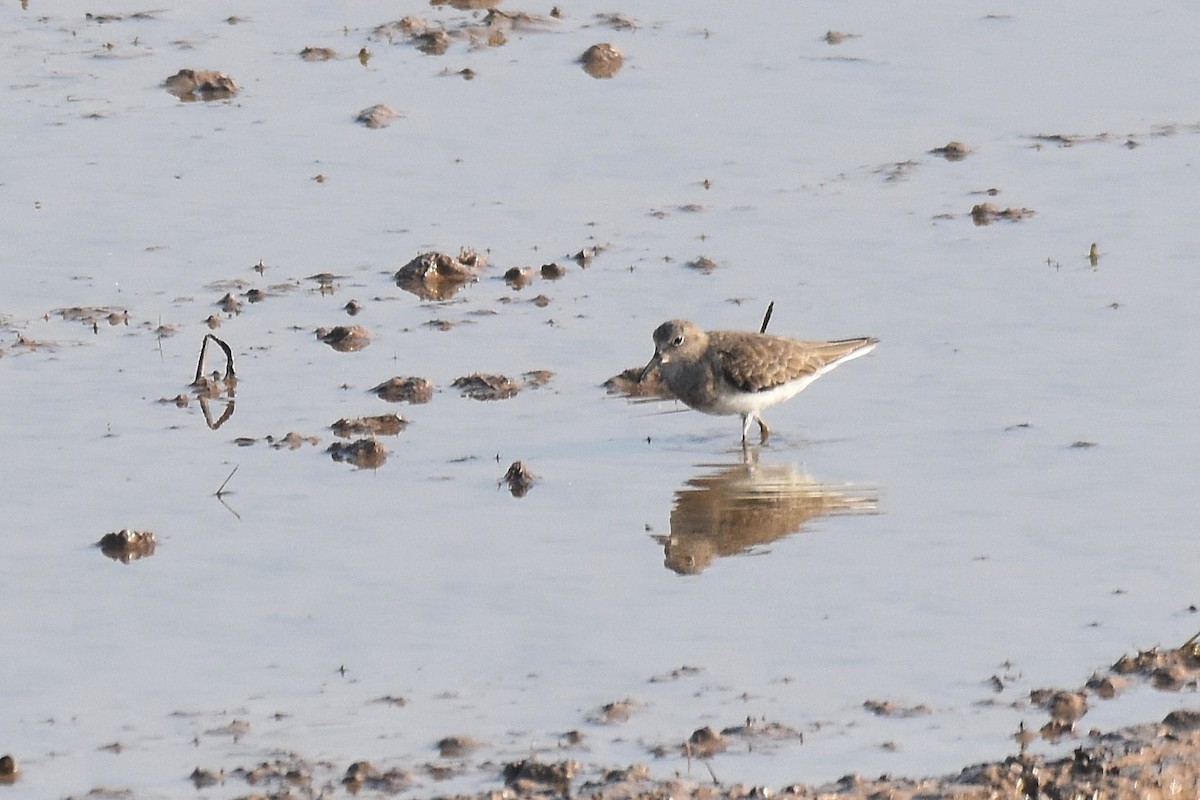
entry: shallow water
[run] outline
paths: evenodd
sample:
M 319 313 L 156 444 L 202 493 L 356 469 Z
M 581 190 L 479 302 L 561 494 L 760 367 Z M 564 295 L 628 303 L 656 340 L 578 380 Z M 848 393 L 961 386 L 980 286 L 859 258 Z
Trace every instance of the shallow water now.
M 859 772 L 932 773 L 1012 752 L 1017 722 L 1040 726 L 1044 712 L 1007 707 L 1040 685 L 1076 686 L 1122 652 L 1191 636 L 1200 567 L 1191 477 L 1199 470 L 1191 353 L 1198 347 L 1194 161 L 1200 132 L 1182 75 L 1195 74 L 1196 10 L 1073 4 L 903 10 L 876 3 L 751 14 L 724 3 L 623 5 L 639 28 L 612 31 L 592 17 L 612 7 L 573 3 L 550 31 L 513 33 L 500 48 L 454 42 L 442 57 L 371 37 L 372 27 L 413 13 L 455 29 L 473 14 L 415 3 L 167 9 L 146 20 L 88 23 L 84 4 L 0 6 L 2 140 L 11 155 L 0 182 L 6 282 L 0 296 L 4 535 L 0 604 L 8 612 L 0 670 L 0 747 L 25 765 L 19 791 L 54 797 L 109 785 L 156 797 L 192 796 L 191 769 L 251 766 L 279 749 L 331 762 L 330 777 L 360 757 L 413 769 L 434 760 L 439 737 L 465 733 L 489 743 L 473 761 L 572 757 L 594 766 L 648 760 L 659 776 L 690 769 L 677 747 L 693 730 L 763 719 L 804 731 L 804 741 L 737 743 L 709 763 L 720 779 L 777 785 Z M 875 513 L 834 514 L 682 577 L 663 564 L 678 498 L 718 472 L 742 470 L 737 421 L 604 395 L 602 380 L 651 356 L 650 331 L 664 319 L 683 315 L 708 327 L 754 329 L 773 300 L 772 332 L 806 338 L 878 335 L 880 348 L 767 414 L 774 434 L 758 468 L 869 496 Z M 213 432 L 194 398 L 184 410 L 157 400 L 187 393 L 207 318 L 233 278 L 269 293 L 214 331 L 234 348 L 239 379 L 233 416 Z M 420 251 L 485 250 L 492 266 L 448 302 L 421 302 L 390 277 Z M 356 470 L 325 455 L 336 419 L 393 412 L 412 420 L 379 470 Z M 541 368 L 555 373 L 547 385 L 495 403 L 460 398 L 450 381 L 477 371 L 517 376 Z M 243 89 L 232 101 L 182 103 L 158 85 L 182 67 L 225 70 Z M 1092 710 L 1082 727 L 1150 719 L 1189 698 L 1138 691 Z M 90 545 L 121 527 L 156 532 L 156 554 L 124 566 Z M 440 390 L 427 405 L 389 405 L 366 391 L 395 374 L 428 377 Z M 598 40 L 616 43 L 628 61 L 613 80 L 592 80 L 572 60 Z M 337 324 L 369 327 L 370 346 L 338 354 L 312 333 Z M 128 309 L 128 326 L 63 321 L 51 310 L 80 305 Z M 1034 210 L 1026 220 L 975 227 L 968 212 L 980 201 Z M 566 276 L 511 291 L 502 272 L 554 260 Z M 423 795 L 496 782 L 495 769 L 472 767 L 456 782 L 420 781 Z M 930 707 L 928 716 L 879 719 L 861 708 L 869 698 Z M 497 484 L 515 459 L 540 478 L 520 500 Z M 403 115 L 382 131 L 353 124 L 357 112 L 387 102 Z M 589 724 L 603 704 L 637 700 L 628 723 Z M 956 164 L 926 152 L 955 138 L 975 151 Z M 320 445 L 274 450 L 262 438 L 319 435 Z M 302 63 L 304 45 L 336 47 L 334 62 Z M 561 749 L 562 732 L 581 728 L 586 749 Z M 199 796 L 237 796 L 246 786 L 234 779 Z M 831 28 L 861 35 L 831 47 L 820 38 Z M 568 255 L 604 244 L 587 270 Z M 703 254 L 719 265 L 707 275 L 684 266 Z M 1071 147 L 1032 138 L 1040 134 L 1081 135 Z M 219 731 L 236 718 L 251 725 L 238 739 Z M 337 273 L 332 294 L 307 276 Z M 686 665 L 700 672 L 651 682 Z

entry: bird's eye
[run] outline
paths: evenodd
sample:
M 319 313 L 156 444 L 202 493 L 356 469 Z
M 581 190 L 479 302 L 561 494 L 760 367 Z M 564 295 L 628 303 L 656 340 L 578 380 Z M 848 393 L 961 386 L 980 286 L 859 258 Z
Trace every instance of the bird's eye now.
M 672 346 L 678 347 L 682 345 L 684 341 L 684 337 L 681 335 L 677 335 L 672 341 Z

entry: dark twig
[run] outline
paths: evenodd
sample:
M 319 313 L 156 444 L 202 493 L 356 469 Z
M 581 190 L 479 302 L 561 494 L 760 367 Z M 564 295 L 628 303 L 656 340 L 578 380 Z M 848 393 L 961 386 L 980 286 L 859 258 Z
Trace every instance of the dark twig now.
M 237 471 L 240 465 L 235 465 L 234 468 L 214 494 L 221 504 L 240 521 L 241 517 L 224 499 L 225 495 L 233 493 L 226 491 L 226 487 L 229 482 Z
M 215 495 L 219 498 L 226 494 L 225 488 L 241 465 L 236 465 L 215 493 Z
M 765 313 L 760 329 L 760 333 L 765 333 L 773 312 L 774 305 L 774 301 L 771 301 Z
M 228 344 L 211 333 L 205 335 L 201 349 L 193 384 L 199 384 L 204 373 L 204 369 L 207 347 L 209 340 L 215 341 L 223 350 L 227 359 L 227 363 L 225 379 L 236 377 L 234 367 L 232 351 Z

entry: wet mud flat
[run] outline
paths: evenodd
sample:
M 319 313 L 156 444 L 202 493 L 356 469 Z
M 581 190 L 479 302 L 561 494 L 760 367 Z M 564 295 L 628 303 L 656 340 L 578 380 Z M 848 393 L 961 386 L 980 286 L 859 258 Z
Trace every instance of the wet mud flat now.
M 751 718 L 718 730 L 707 724 L 678 742 L 644 743 L 649 761 L 616 766 L 595 761 L 590 746 L 643 711 L 645 703 L 629 697 L 607 703 L 587 714 L 581 727 L 563 729 L 551 743 L 521 737 L 500 745 L 462 732 L 427 742 L 425 759 L 361 758 L 349 761 L 304 755 L 304 747 L 263 749 L 253 741 L 267 721 L 248 713 L 175 713 L 193 721 L 197 745 L 202 738 L 229 742 L 224 760 L 202 764 L 175 780 L 207 797 L 211 791 L 240 800 L 273 800 L 349 796 L 399 796 L 488 800 L 583 797 L 598 800 L 741 800 L 782 797 L 834 800 L 986 800 L 990 798 L 1045 798 L 1049 800 L 1200 797 L 1200 708 L 1176 708 L 1157 721 L 1105 730 L 1078 726 L 1091 704 L 1108 702 L 1139 686 L 1165 693 L 1195 693 L 1200 672 L 1199 634 L 1177 649 L 1153 648 L 1122 657 L 1075 689 L 1037 688 L 1011 704 L 1049 719 L 1038 731 L 1022 723 L 1012 738 L 1012 754 L 934 777 L 847 774 L 825 784 L 795 782 L 775 787 L 721 779 L 729 758 L 760 748 L 782 762 L 789 757 L 777 744 L 804 745 L 804 732 L 782 723 Z M 890 701 L 869 700 L 863 703 L 865 713 L 915 721 L 934 712 L 925 705 L 906 707 Z M 15 755 L 0 756 L 0 784 L 21 785 L 24 763 Z M 143 796 L 126 787 L 98 785 L 70 798 L 119 798 Z M 651 683 L 666 684 L 699 676 L 703 668 L 684 666 L 650 678 Z M 405 696 L 384 695 L 368 702 L 403 714 L 411 701 Z M 119 740 L 99 746 L 99 750 L 119 756 L 129 745 Z M 34 758 L 26 771 L 31 775 L 47 768 L 45 759 Z M 1059 745 L 1054 753 L 1036 752 L 1039 739 Z M 663 762 L 675 764 L 674 774 L 664 778 Z M 291 715 L 275 712 L 276 723 Z M 884 745 L 902 750 L 902 742 Z M 521 748 L 529 755 L 512 757 Z

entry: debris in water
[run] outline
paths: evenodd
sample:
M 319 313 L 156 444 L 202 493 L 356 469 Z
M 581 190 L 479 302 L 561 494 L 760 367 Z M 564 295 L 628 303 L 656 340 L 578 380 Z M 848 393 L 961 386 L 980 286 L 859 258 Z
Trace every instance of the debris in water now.
M 985 203 L 975 204 L 971 210 L 970 214 L 975 225 L 980 226 L 986 226 L 997 220 L 1014 221 L 1019 221 L 1033 215 L 1035 213 L 1032 209 L 1010 207 L 1002 209 L 991 203 Z
M 565 268 L 555 262 L 551 262 L 541 266 L 540 272 L 542 277 L 549 280 L 556 280 L 565 276 L 566 272 Z
M 330 426 L 335 435 L 344 438 L 365 435 L 397 435 L 408 425 L 408 421 L 395 414 L 381 415 L 348 419 L 344 418 L 338 420 Z
M 860 38 L 860 34 L 855 34 L 833 30 L 829 30 L 822 38 L 828 44 L 833 45 L 837 45 L 850 38 Z
M 598 43 L 588 48 L 579 59 L 585 72 L 593 78 L 605 79 L 614 77 L 622 67 L 624 58 L 620 50 L 608 43 Z
M 525 287 L 531 283 L 533 279 L 533 273 L 531 268 L 522 268 L 512 267 L 504 275 L 504 280 L 509 286 L 515 290 L 519 290 Z
M 505 764 L 503 768 L 503 777 L 506 785 L 514 789 L 521 795 L 541 794 L 547 788 L 564 796 L 569 795 L 572 780 L 579 768 L 579 763 L 571 760 L 553 763 L 542 763 L 531 758 Z
M 356 116 L 355 121 L 371 129 L 379 129 L 389 126 L 392 120 L 400 116 L 399 112 L 385 104 L 375 104 L 359 112 Z
M 643 367 L 635 367 L 627 369 L 605 381 L 603 385 L 608 394 L 621 394 L 631 398 L 644 398 L 670 400 L 676 398 L 662 379 L 660 370 L 656 366 L 642 377 Z
M 520 461 L 515 461 L 510 466 L 498 484 L 507 484 L 512 496 L 516 498 L 524 497 L 533 486 L 536 481 L 536 476 Z
M 484 745 L 481 741 L 469 736 L 449 736 L 441 739 L 436 744 L 440 757 L 450 759 L 459 759 L 467 757 L 475 750 Z
M 120 531 L 107 533 L 96 543 L 103 554 L 111 559 L 127 563 L 153 554 L 156 546 L 155 535 L 151 532 L 142 532 L 123 529 Z
M 965 143 L 958 141 L 951 141 L 944 145 L 933 149 L 929 151 L 931 154 L 940 155 L 948 161 L 961 161 L 971 153 L 971 148 Z
M 166 89 L 181 100 L 187 102 L 198 100 L 208 101 L 232 98 L 238 91 L 238 87 L 230 77 L 219 71 L 182 69 L 174 75 L 166 79 L 163 84 Z
M 420 254 L 397 271 L 394 277 L 398 286 L 426 300 L 438 300 L 447 299 L 459 291 L 466 283 L 477 281 L 479 272 L 486 266 L 486 259 L 476 251 L 468 248 L 462 248 L 457 258 L 441 252 L 432 251 Z
M 348 444 L 337 442 L 330 445 L 327 451 L 335 461 L 350 463 L 360 469 L 377 469 L 386 462 L 388 454 L 387 448 L 374 439 L 360 439 Z
M 329 345 L 338 352 L 354 352 L 362 350 L 370 344 L 372 333 L 363 326 L 336 326 L 332 328 L 318 328 L 315 333 L 319 340 Z
M 503 375 L 493 374 L 473 373 L 473 374 L 455 379 L 452 383 L 452 387 L 460 390 L 465 396 L 478 400 L 498 400 L 511 398 L 520 391 L 521 386 L 511 379 Z
M 336 57 L 336 51 L 331 48 L 325 47 L 319 47 L 307 46 L 300 51 L 300 56 L 302 60 L 311 62 L 326 61 L 330 60 Z
M 370 391 L 387 402 L 405 402 L 413 404 L 427 403 L 431 400 L 434 388 L 432 383 L 425 378 L 417 377 L 406 377 L 398 376 L 390 379 L 374 387 Z

